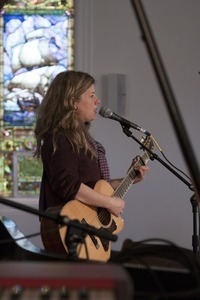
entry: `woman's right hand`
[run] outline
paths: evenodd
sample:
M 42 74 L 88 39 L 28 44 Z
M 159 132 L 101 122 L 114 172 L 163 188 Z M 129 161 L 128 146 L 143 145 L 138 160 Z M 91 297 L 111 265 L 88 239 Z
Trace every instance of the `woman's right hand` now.
M 125 206 L 125 201 L 122 199 L 118 197 L 109 197 L 109 201 L 108 202 L 109 204 L 107 208 L 108 211 L 115 216 L 118 217 L 123 213 L 123 210 Z
M 112 214 L 117 217 L 119 217 L 121 213 L 122 213 L 125 206 L 125 201 L 122 199 L 118 197 L 114 197 L 106 195 L 103 194 L 98 192 L 93 189 L 82 183 L 77 194 L 76 194 L 75 198 L 80 201 L 87 205 L 89 205 L 97 207 L 105 208 Z

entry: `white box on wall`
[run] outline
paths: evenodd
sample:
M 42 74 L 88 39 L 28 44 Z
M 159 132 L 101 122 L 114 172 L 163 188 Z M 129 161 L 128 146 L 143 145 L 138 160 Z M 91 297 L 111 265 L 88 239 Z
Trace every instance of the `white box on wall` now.
M 102 78 L 102 96 L 103 96 L 101 100 L 102 101 L 102 105 L 106 107 L 111 109 L 114 112 L 121 115 L 125 115 L 126 113 L 126 100 L 127 102 L 126 95 L 126 76 L 123 74 L 109 74 L 107 75 L 103 75 Z

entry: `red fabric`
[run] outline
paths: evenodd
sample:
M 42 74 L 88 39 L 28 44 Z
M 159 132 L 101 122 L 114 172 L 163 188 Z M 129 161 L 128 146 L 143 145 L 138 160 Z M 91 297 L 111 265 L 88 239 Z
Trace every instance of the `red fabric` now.
M 91 144 L 94 148 L 96 152 L 97 156 L 98 164 L 100 169 L 101 179 L 104 179 L 108 181 L 110 180 L 110 172 L 107 161 L 105 154 L 106 152 L 104 147 L 103 146 L 103 145 L 96 141 L 88 134 L 88 138 Z

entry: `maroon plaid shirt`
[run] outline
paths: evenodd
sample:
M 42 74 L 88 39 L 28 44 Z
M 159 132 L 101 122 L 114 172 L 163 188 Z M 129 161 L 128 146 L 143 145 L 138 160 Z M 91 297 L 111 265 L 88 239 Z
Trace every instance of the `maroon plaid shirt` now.
M 106 180 L 109 181 L 110 179 L 110 171 L 108 165 L 107 160 L 105 155 L 106 153 L 105 149 L 102 144 L 96 141 L 88 134 L 88 138 L 90 143 L 94 148 L 97 155 L 97 159 L 100 170 L 101 178 Z

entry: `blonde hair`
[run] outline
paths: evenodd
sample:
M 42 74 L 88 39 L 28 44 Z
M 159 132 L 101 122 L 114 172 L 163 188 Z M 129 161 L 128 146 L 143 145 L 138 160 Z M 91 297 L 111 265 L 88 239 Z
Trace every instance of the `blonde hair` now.
M 88 128 L 79 120 L 75 107 L 75 102 L 79 100 L 81 96 L 89 87 L 95 83 L 94 77 L 86 73 L 78 71 L 66 71 L 58 74 L 53 80 L 50 85 L 38 111 L 35 128 L 36 144 L 35 156 L 40 158 L 42 141 L 46 133 L 52 134 L 53 138 L 54 153 L 56 150 L 56 138 L 58 133 L 63 133 L 70 141 L 74 149 L 77 149 L 79 154 L 80 149 L 84 149 L 84 151 L 94 157 L 95 155 L 94 151 L 89 142 L 87 136 L 87 132 Z

